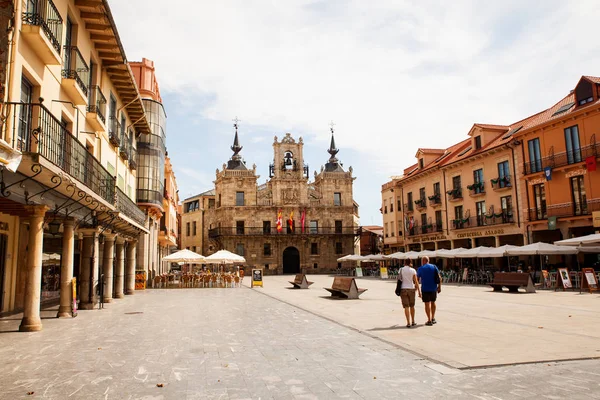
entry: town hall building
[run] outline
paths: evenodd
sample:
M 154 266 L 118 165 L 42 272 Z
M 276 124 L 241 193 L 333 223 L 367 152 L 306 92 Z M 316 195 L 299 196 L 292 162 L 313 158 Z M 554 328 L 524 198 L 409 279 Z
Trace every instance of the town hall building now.
M 184 200 L 182 220 L 182 245 L 207 256 L 221 249 L 225 249 L 244 256 L 248 267 L 263 268 L 265 274 L 321 273 L 333 271 L 339 267 L 337 259 L 344 255 L 353 253 L 358 230 L 358 206 L 353 199 L 353 185 L 352 166 L 346 171 L 336 157 L 338 151 L 332 134 L 328 162 L 314 173 L 314 180 L 310 182 L 309 167 L 305 164 L 303 154 L 304 143 L 301 137 L 296 140 L 287 132 L 280 141 L 276 135 L 273 144 L 273 161 L 269 167 L 269 178 L 266 183 L 259 185 L 256 165 L 249 169 L 239 153 L 242 149 L 238 137 L 238 127 L 236 122 L 232 157 L 221 170 L 217 169 L 214 189 Z M 196 245 L 190 248 L 188 242 Z

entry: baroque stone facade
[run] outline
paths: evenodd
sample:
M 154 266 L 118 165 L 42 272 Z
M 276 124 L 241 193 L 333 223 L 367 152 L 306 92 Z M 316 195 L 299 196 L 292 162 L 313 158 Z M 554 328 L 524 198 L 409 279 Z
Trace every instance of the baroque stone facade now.
M 241 254 L 247 259 L 246 266 L 264 268 L 265 274 L 275 274 L 305 272 L 316 273 L 330 272 L 338 267 L 337 258 L 353 252 L 356 238 L 358 207 L 353 200 L 353 178 L 351 166 L 346 172 L 336 157 L 337 151 L 332 131 L 331 144 L 329 150 L 330 158 L 319 172 L 314 172 L 314 180 L 309 182 L 309 167 L 304 163 L 302 138 L 295 140 L 289 132 L 280 140 L 275 136 L 273 144 L 274 160 L 269 169 L 269 180 L 264 184 L 258 185 L 256 166 L 249 170 L 239 154 L 242 148 L 238 143 L 237 123 L 234 144 L 231 148 L 234 154 L 221 170 L 217 169 L 214 192 L 215 206 L 203 210 L 203 225 L 206 236 L 203 242 L 202 254 L 208 255 L 220 249 L 224 249 Z

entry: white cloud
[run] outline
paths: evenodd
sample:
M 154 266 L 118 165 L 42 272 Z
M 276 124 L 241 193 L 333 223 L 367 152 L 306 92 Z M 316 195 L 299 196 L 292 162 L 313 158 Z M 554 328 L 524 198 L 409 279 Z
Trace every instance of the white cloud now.
M 387 175 L 395 175 L 412 163 L 417 147 L 444 147 L 464 139 L 473 122 L 511 123 L 549 106 L 566 94 L 583 74 L 600 74 L 600 54 L 596 31 L 596 17 L 600 11 L 600 2 L 589 0 L 573 2 L 550 0 L 544 2 L 522 1 L 487 2 L 462 0 L 442 2 L 412 0 L 346 1 L 339 0 L 235 1 L 180 0 L 171 3 L 160 0 L 111 1 L 111 5 L 129 60 L 145 57 L 155 61 L 161 90 L 178 92 L 187 97 L 207 99 L 203 103 L 185 110 L 200 114 L 188 117 L 230 121 L 236 114 L 244 121 L 242 125 L 267 127 L 274 132 L 293 132 L 310 140 L 312 134 L 324 142 L 328 136 L 328 121 L 335 120 L 338 147 L 356 149 L 377 162 Z

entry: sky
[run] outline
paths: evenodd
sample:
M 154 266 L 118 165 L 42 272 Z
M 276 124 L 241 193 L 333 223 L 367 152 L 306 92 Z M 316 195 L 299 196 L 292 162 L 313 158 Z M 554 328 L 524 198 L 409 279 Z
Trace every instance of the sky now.
M 329 159 L 330 124 L 333 120 L 338 157 L 346 169 L 352 165 L 355 177 L 354 198 L 358 202 L 362 225 L 382 225 L 380 186 L 416 162 L 417 148 L 445 148 L 466 138 L 473 123 L 510 124 L 553 105 L 572 90 L 582 75 L 600 76 L 600 42 L 596 39 L 600 3 L 596 0 L 493 1 L 363 0 L 219 0 L 113 0 L 109 2 L 128 60 L 153 59 L 167 118 L 167 146 L 175 171 L 181 200 L 214 187 L 215 171 L 232 156 L 233 118 L 239 118 L 241 153 L 249 167 L 256 163 L 261 183 L 265 183 L 273 157 L 272 138 L 290 132 L 295 139 L 303 136 L 305 161 L 310 167 L 310 178 Z

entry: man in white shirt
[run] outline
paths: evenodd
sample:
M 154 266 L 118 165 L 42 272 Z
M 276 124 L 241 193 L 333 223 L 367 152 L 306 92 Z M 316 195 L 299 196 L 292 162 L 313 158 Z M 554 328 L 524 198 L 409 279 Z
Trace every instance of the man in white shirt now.
M 412 268 L 411 260 L 405 260 L 405 266 L 399 270 L 399 278 L 400 276 L 402 281 L 401 290 L 401 299 L 404 310 L 407 323 L 407 328 L 409 328 L 416 325 L 415 320 L 415 290 L 417 290 L 420 299 L 422 295 L 420 286 L 418 282 L 416 269 Z

